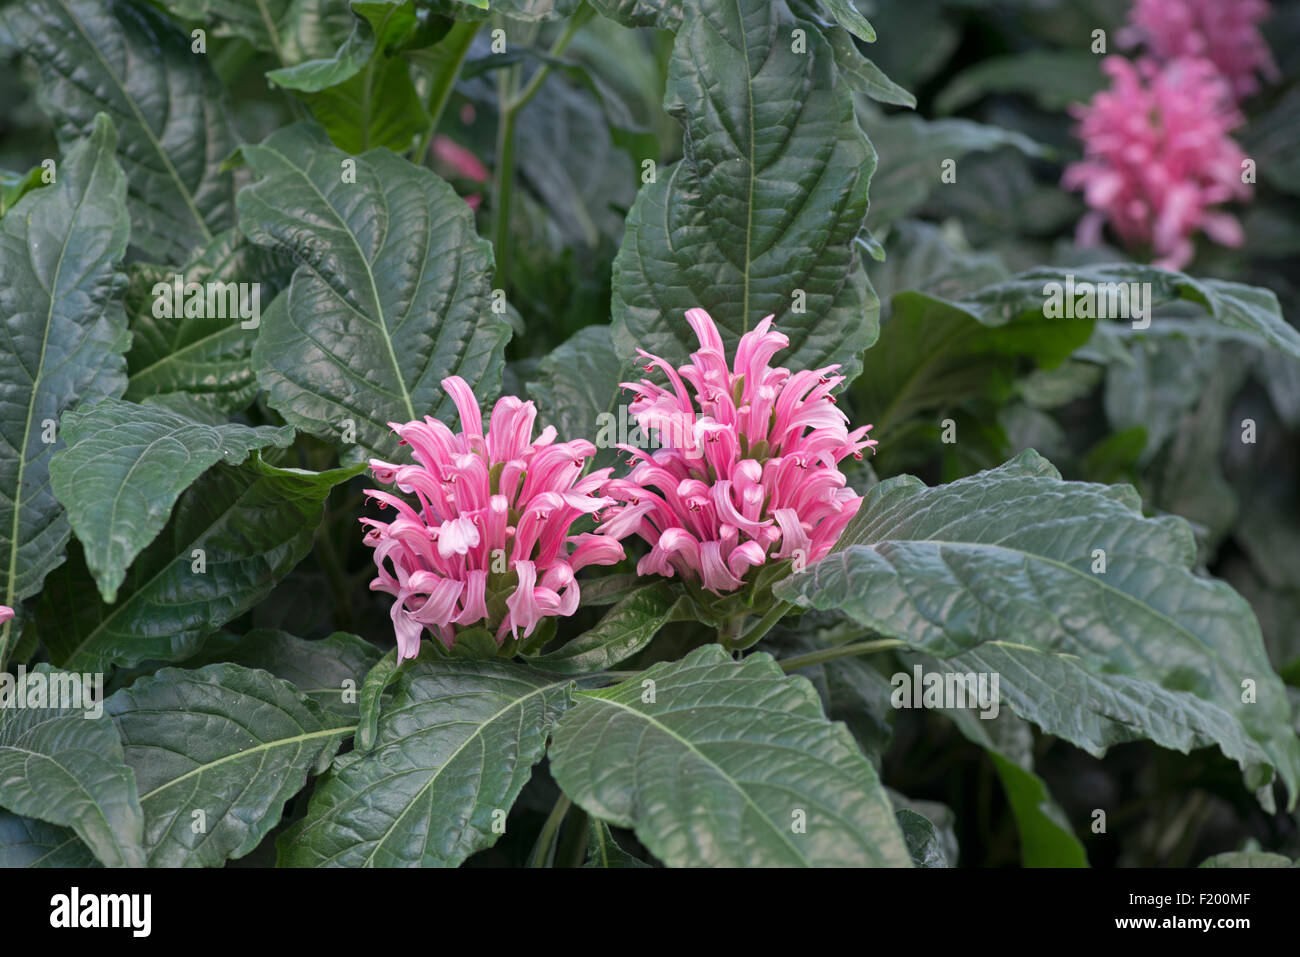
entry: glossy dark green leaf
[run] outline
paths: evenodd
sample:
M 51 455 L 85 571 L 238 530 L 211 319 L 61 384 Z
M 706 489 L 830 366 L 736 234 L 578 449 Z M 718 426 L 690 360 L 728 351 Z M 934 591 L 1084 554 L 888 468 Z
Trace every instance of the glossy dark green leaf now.
M 280 248 L 302 260 L 289 287 L 264 315 L 253 355 L 259 381 L 268 391 L 271 404 L 290 422 L 316 434 L 338 438 L 354 425 L 357 441 L 343 450 L 346 461 L 360 461 L 377 454 L 391 460 L 399 450 L 388 422 L 454 414 L 454 406 L 439 384 L 446 375 L 461 375 L 484 401 L 498 388 L 509 325 L 490 308 L 491 246 L 476 236 L 472 211 L 444 181 L 382 149 L 352 159 L 329 145 L 320 129 L 299 125 L 277 131 L 262 144 L 243 151 L 260 182 L 239 194 L 241 228 L 258 244 Z M 345 162 L 355 163 L 355 182 L 344 182 Z
M 0 171 L 0 218 L 8 213 L 19 200 L 29 192 L 44 185 L 43 176 L 45 170 L 39 165 L 22 174 L 5 171 Z
M 760 652 L 737 662 L 719 646 L 709 644 L 677 662 L 656 664 L 629 682 L 578 695 L 578 704 L 559 721 L 550 751 L 551 771 L 567 796 L 593 816 L 633 831 L 653 854 L 669 866 L 772 866 L 845 864 L 908 867 L 910 858 L 888 801 L 874 771 L 844 727 L 826 720 L 816 693 L 805 679 L 785 676 L 772 657 Z
M 70 526 L 51 489 L 48 470 L 58 422 L 64 411 L 81 401 L 120 394 L 125 386 L 125 351 L 129 341 L 125 316 L 116 298 L 120 285 L 119 263 L 126 250 L 129 225 L 125 207 L 126 182 L 113 156 L 117 139 L 110 121 L 101 115 L 95 122 L 93 135 L 63 160 L 56 183 L 24 197 L 0 223 L 0 323 L 3 327 L 5 358 L 0 364 L 0 536 L 0 604 L 16 608 L 23 599 L 39 591 L 47 573 L 62 561 Z M 0 626 L 0 667 L 17 633 L 13 620 Z
M 874 155 L 855 118 L 851 90 L 838 78 L 832 50 L 819 30 L 809 29 L 807 52 L 793 52 L 790 32 L 802 24 L 782 0 L 742 0 L 697 11 L 689 7 L 675 42 L 664 106 L 684 125 L 684 158 L 641 189 L 627 221 L 623 244 L 614 266 L 613 339 L 619 353 L 630 358 L 638 346 L 679 364 L 698 346 L 682 314 L 692 307 L 702 307 L 714 318 L 728 348 L 770 313 L 792 344 L 779 360 L 793 368 L 815 368 L 837 361 L 855 372 L 858 354 L 876 338 L 878 305 L 864 273 L 855 241 L 863 226 Z
M 583 438 L 596 443 L 601 450 L 609 447 L 601 441 L 603 426 L 613 426 L 615 443 L 627 441 L 617 434 L 623 363 L 613 348 L 608 325 L 592 325 L 581 329 L 539 362 L 527 387 L 529 396 L 537 402 L 540 421 L 555 426 L 559 435 L 565 440 Z M 635 420 L 628 420 L 625 429 L 636 429 Z
M 1190 528 L 1180 518 L 1145 519 L 1132 487 L 1063 482 L 1051 464 L 1030 450 L 998 469 L 932 489 L 910 475 L 888 480 L 873 488 L 831 556 L 775 587 L 779 597 L 812 607 L 841 609 L 864 626 L 945 660 L 952 671 L 999 674 L 1002 703 L 1044 729 L 1100 756 L 1111 744 L 1143 738 L 1182 752 L 1215 744 L 1239 765 L 1265 805 L 1271 805 L 1270 780 L 1280 776 L 1295 804 L 1300 776 L 1300 743 L 1291 727 L 1285 689 L 1269 664 L 1257 623 L 1248 605 L 1227 584 L 1195 576 L 1190 569 L 1197 553 Z
M 655 27 L 675 32 L 681 24 L 684 14 L 684 0 L 588 0 L 591 6 L 601 14 L 628 27 Z
M 104 111 L 112 118 L 121 139 L 118 157 L 127 176 L 132 245 L 156 261 L 183 262 L 193 248 L 233 223 L 233 183 L 219 167 L 236 144 L 226 116 L 223 97 L 205 56 L 191 52 L 191 37 L 147 6 L 104 0 L 33 0 L 9 6 L 0 15 L 0 36 L 9 34 L 38 68 L 40 101 L 53 118 L 61 144 L 67 145 L 91 132 L 96 114 Z
M 135 401 L 179 393 L 199 399 L 221 413 L 239 412 L 250 404 L 258 390 L 251 359 L 261 314 L 288 280 L 292 267 L 287 260 L 246 240 L 236 229 L 230 229 L 198 249 L 182 268 L 137 263 L 132 265 L 126 303 L 132 341 L 127 357 L 129 380 L 125 397 Z M 198 293 L 192 289 L 188 297 L 183 290 L 191 282 L 204 286 L 204 315 L 186 317 L 183 306 Z M 208 283 L 221 283 L 221 289 L 214 287 L 213 306 L 228 313 L 222 318 L 207 314 Z M 174 290 L 177 274 L 182 277 L 181 309 L 177 311 Z M 232 300 L 230 283 L 246 284 L 244 295 Z M 246 308 L 249 315 L 226 307 L 230 302 Z M 160 283 L 172 289 L 171 301 L 159 302 L 167 296 Z
M 944 853 L 939 833 L 933 823 L 927 818 L 915 811 L 904 808 L 896 812 L 897 820 L 905 841 L 913 864 L 921 868 L 943 868 L 951 866 Z
M 214 466 L 181 497 L 165 530 L 135 561 L 113 606 L 95 600 L 92 580 L 77 549 L 68 564 L 48 580 L 38 612 L 42 638 L 55 661 L 69 668 L 102 670 L 112 665 L 132 665 L 147 661 L 177 661 L 194 654 L 203 638 L 257 604 L 309 551 L 329 490 L 358 473 L 360 467 L 318 473 L 273 467 L 256 458 L 240 467 Z
M 368 673 L 381 658 L 380 650 L 355 634 L 336 632 L 322 639 L 306 640 L 279 630 L 262 628 L 253 630 L 234 640 L 214 641 L 204 645 L 204 661 L 228 661 L 250 668 L 262 669 L 293 684 L 300 693 L 331 714 L 354 722 L 358 720 L 358 695 Z
M 592 628 L 553 651 L 529 660 L 538 667 L 561 674 L 583 674 L 607 669 L 629 658 L 647 646 L 664 626 L 678 615 L 685 605 L 680 591 L 662 580 L 644 586 L 619 602 Z
M 501 661 L 445 660 L 425 656 L 405 665 L 396 679 L 392 700 L 384 706 L 372 750 L 357 750 L 336 759 L 332 768 L 317 784 L 306 816 L 278 839 L 281 866 L 457 866 L 472 853 L 494 844 L 501 835 L 507 813 L 544 751 L 546 738 L 557 718 L 571 704 L 571 680 Z
M 280 820 L 286 801 L 302 788 L 312 767 L 332 756 L 354 725 L 314 706 L 291 685 L 264 672 L 229 664 L 213 664 L 197 670 L 163 669 L 116 693 L 104 706 L 120 733 L 127 764 L 136 772 L 144 818 L 144 843 L 150 867 L 218 866 L 249 853 Z
M 105 602 L 111 605 L 133 559 L 163 530 L 177 497 L 217 461 L 236 467 L 254 451 L 272 446 L 287 447 L 295 437 L 292 427 L 251 427 L 235 424 L 208 426 L 166 409 L 110 399 L 66 413 L 61 424 L 66 445 L 50 461 L 51 486 L 63 505 Z
M 107 867 L 141 867 L 145 860 L 142 844 L 143 820 L 134 771 L 124 762 L 122 745 L 114 725 L 91 707 L 49 707 L 57 691 L 91 693 L 90 675 L 67 676 L 43 664 L 25 676 L 27 683 L 17 690 L 9 674 L 0 685 L 7 703 L 0 711 L 0 808 L 72 830 Z M 20 691 L 22 707 L 15 706 L 13 696 Z M 36 682 L 40 682 L 41 698 L 35 698 Z

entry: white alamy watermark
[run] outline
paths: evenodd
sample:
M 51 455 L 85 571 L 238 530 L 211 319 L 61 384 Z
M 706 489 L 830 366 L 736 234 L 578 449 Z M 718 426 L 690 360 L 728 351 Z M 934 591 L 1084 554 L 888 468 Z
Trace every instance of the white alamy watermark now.
M 238 319 L 242 329 L 256 329 L 260 324 L 260 282 L 244 283 L 210 281 L 206 283 L 186 282 L 181 274 L 175 274 L 171 282 L 161 281 L 154 285 L 152 292 L 154 298 L 152 313 L 155 318 L 192 318 L 226 320 Z
M 911 672 L 898 672 L 891 676 L 891 705 L 897 709 L 918 708 L 979 709 L 981 719 L 995 719 L 1000 711 L 999 685 L 1000 678 L 998 673 L 925 672 L 918 663 Z
M 60 929 L 95 928 L 128 928 L 136 938 L 148 937 L 151 932 L 151 895 L 147 893 L 115 894 L 82 894 L 77 886 L 73 886 L 68 894 L 57 894 L 51 897 L 50 927 Z
M 1044 317 L 1051 319 L 1067 318 L 1116 319 L 1131 320 L 1133 330 L 1148 329 L 1151 320 L 1152 302 L 1151 284 L 1144 282 L 1075 282 L 1074 274 L 1067 274 L 1065 282 L 1051 281 L 1044 284 Z
M 38 671 L 28 673 L 24 665 L 18 665 L 16 674 L 0 673 L 0 709 L 51 709 L 84 710 L 86 719 L 97 719 L 103 715 L 103 673 L 48 672 Z

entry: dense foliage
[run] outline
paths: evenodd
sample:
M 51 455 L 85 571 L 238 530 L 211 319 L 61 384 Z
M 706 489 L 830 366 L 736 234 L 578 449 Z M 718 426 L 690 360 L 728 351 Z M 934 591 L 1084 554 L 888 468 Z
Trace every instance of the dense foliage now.
M 1300 284 L 1300 4 L 1122 0 L 83 0 L 12 0 L 0 6 L 0 137 L 0 852 L 4 866 L 874 865 L 925 866 L 1200 864 L 1290 863 L 1300 855 Z

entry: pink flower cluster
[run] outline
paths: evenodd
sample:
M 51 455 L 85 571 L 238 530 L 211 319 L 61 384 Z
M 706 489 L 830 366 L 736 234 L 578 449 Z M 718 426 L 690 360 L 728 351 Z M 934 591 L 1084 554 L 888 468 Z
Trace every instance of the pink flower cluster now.
M 485 183 L 489 176 L 487 169 L 475 154 L 445 135 L 439 135 L 434 138 L 432 145 L 432 155 L 437 165 L 464 179 L 477 183 Z M 476 211 L 482 203 L 482 194 L 474 193 L 465 197 L 466 203 Z
M 548 426 L 534 441 L 535 405 L 507 395 L 495 404 L 485 436 L 479 407 L 468 384 L 454 375 L 441 382 L 459 410 L 463 432 L 455 433 L 435 418 L 391 425 L 411 449 L 415 464 L 402 466 L 372 459 L 370 466 L 377 480 L 416 498 L 415 506 L 388 492 L 368 489 L 367 494 L 398 513 L 391 523 L 363 517 L 379 574 L 370 587 L 396 597 L 391 612 L 401 659 L 416 656 L 424 628 L 430 628 L 448 648 L 454 643 L 456 626 L 494 628 L 499 645 L 509 636 L 528 637 L 545 616 L 570 616 L 578 608 L 579 590 L 574 574 L 586 565 L 610 565 L 624 558 L 622 543 L 606 534 L 569 534 L 574 520 L 616 502 L 601 495 L 612 469 L 582 475 L 586 461 L 596 453 L 588 441 L 555 442 L 556 431 Z
M 1078 133 L 1084 144 L 1084 159 L 1067 167 L 1061 184 L 1068 189 L 1082 189 L 1091 212 L 1079 223 L 1079 242 L 1095 246 L 1106 222 L 1125 244 L 1150 246 L 1157 266 L 1178 269 L 1191 260 L 1194 252 L 1192 237 L 1200 231 L 1222 245 L 1239 246 L 1243 238 L 1240 224 L 1232 215 L 1214 207 L 1250 197 L 1249 187 L 1242 182 L 1243 152 L 1229 134 L 1242 121 L 1225 80 L 1208 59 L 1176 59 L 1162 67 L 1147 59 L 1135 64 L 1115 55 L 1104 60 L 1101 68 L 1112 80 L 1111 89 L 1098 93 L 1089 105 L 1072 110 L 1079 119 Z
M 1135 0 L 1129 16 L 1130 27 L 1124 34 L 1126 40 L 1143 42 L 1150 54 L 1162 61 L 1189 58 L 1207 58 L 1229 83 L 1236 98 L 1243 99 L 1259 91 L 1258 74 L 1276 80 L 1278 71 L 1258 25 L 1270 15 L 1268 0 Z
M 843 380 L 834 367 L 794 372 L 769 364 L 776 353 L 790 344 L 786 336 L 773 330 L 771 315 L 740 339 L 733 366 L 729 366 L 719 331 L 704 309 L 692 309 L 685 314 L 701 346 L 680 369 L 643 351 L 647 373 L 657 368 L 667 377 L 668 389 L 647 380 L 623 385 L 637 395 L 629 409 L 643 431 L 657 439 L 660 446 L 650 454 L 624 444 L 636 463 L 627 478 L 612 480 L 605 491 L 622 503 L 606 512 L 600 529 L 618 539 L 635 532 L 652 547 L 638 565 L 638 574 L 680 575 L 719 595 L 741 588 L 747 569 L 791 557 L 812 565 L 827 553 L 862 503 L 837 467 L 840 460 L 877 444 L 865 437 L 871 425 L 848 432 L 846 415 L 836 407 L 833 391 Z
M 0 605 L 0 625 L 2 625 L 6 622 L 14 617 L 15 613 L 13 609 L 7 606 Z

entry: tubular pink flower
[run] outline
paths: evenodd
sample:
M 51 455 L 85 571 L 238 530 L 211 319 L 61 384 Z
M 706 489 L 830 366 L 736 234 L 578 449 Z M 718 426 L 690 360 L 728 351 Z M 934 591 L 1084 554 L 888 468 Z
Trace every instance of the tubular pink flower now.
M 787 337 L 772 329 L 771 315 L 740 339 L 733 365 L 729 365 L 717 327 L 704 309 L 690 309 L 685 315 L 701 346 L 680 369 L 643 351 L 646 372 L 662 371 L 668 381 L 667 389 L 647 379 L 622 385 L 635 395 L 628 411 L 659 446 L 650 453 L 624 445 L 634 464 L 626 478 L 611 480 L 605 490 L 620 503 L 602 513 L 599 531 L 615 539 L 636 533 L 652 547 L 638 564 L 638 574 L 680 575 L 720 595 L 740 588 L 749 569 L 789 557 L 810 565 L 826 555 L 863 501 L 847 485 L 837 463 L 878 444 L 866 437 L 871 425 L 848 432 L 846 416 L 836 407 L 832 391 L 844 378 L 834 374 L 838 366 L 798 373 L 770 365 L 775 354 L 789 345 Z
M 612 565 L 625 557 L 621 542 L 607 534 L 568 534 L 576 518 L 616 504 L 603 494 L 611 469 L 581 476 L 586 461 L 596 453 L 592 443 L 580 440 L 558 444 L 550 427 L 533 440 L 536 407 L 509 395 L 497 401 L 485 434 L 478 403 L 467 383 L 455 376 L 441 382 L 459 412 L 463 431 L 456 434 L 434 417 L 391 426 L 411 449 L 415 465 L 398 465 L 372 459 L 370 467 L 375 479 L 415 498 L 415 503 L 383 490 L 367 490 L 367 495 L 397 513 L 391 522 L 362 517 L 366 544 L 373 548 L 377 574 L 370 588 L 395 596 L 391 612 L 400 658 L 414 657 L 426 627 L 450 649 L 458 627 L 480 626 L 494 631 L 498 642 L 530 636 L 544 617 L 574 614 L 580 590 L 574 572 L 588 565 Z
M 1258 26 L 1271 15 L 1268 0 L 1136 0 L 1130 10 L 1129 25 L 1121 37 L 1125 43 L 1142 42 L 1153 57 L 1162 61 L 1184 58 L 1203 58 L 1209 60 L 1227 81 L 1238 101 L 1258 92 L 1260 73 L 1274 82 L 1280 74 Z
M 1111 88 L 1097 94 L 1089 104 L 1071 110 L 1080 121 L 1077 131 L 1084 144 L 1084 159 L 1066 168 L 1061 184 L 1068 189 L 1082 189 L 1091 212 L 1079 223 L 1078 238 L 1083 245 L 1096 245 L 1106 223 L 1125 244 L 1150 246 L 1156 266 L 1178 269 L 1194 256 L 1193 235 L 1201 231 L 1220 244 L 1236 247 L 1243 241 L 1241 226 L 1233 216 L 1213 206 L 1250 197 L 1250 188 L 1241 181 L 1244 153 L 1228 133 L 1242 122 L 1224 80 L 1208 60 L 1179 59 L 1161 67 L 1146 59 L 1134 64 L 1116 55 L 1103 60 L 1102 69 L 1113 79 Z
M 14 610 L 8 606 L 0 605 L 0 626 L 15 616 Z

